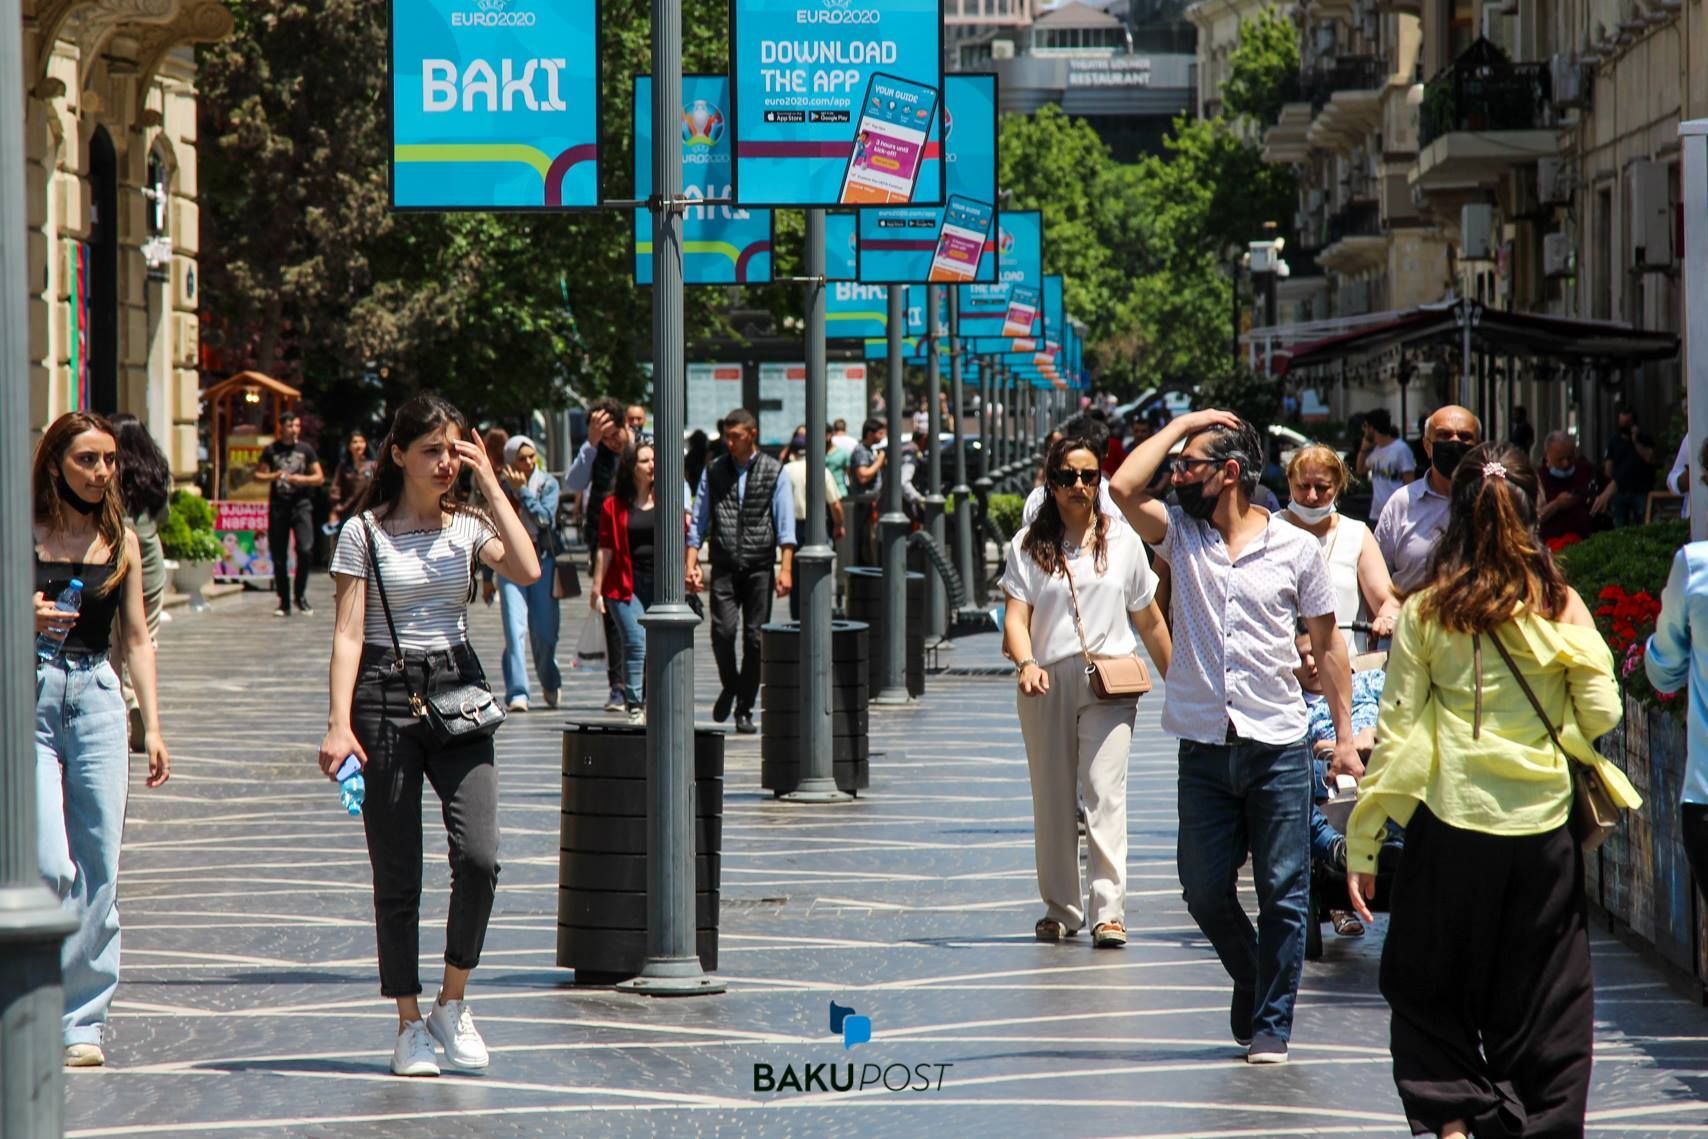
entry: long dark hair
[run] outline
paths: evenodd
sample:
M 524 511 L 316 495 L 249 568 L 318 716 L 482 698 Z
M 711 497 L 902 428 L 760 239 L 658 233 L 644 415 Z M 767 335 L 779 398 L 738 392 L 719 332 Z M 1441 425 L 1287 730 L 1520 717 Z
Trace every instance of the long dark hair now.
M 624 451 L 614 480 L 613 493 L 622 501 L 631 507 L 638 505 L 639 489 L 636 473 L 639 451 L 643 449 L 653 449 L 656 463 L 657 450 L 653 443 L 631 444 Z
M 1469 450 L 1451 477 L 1449 522 L 1431 558 L 1420 614 L 1460 633 L 1485 633 L 1510 620 L 1521 602 L 1548 618 L 1557 617 L 1567 605 L 1568 585 L 1539 534 L 1535 507 L 1540 498 L 1537 474 L 1524 450 L 1509 443 L 1489 441 Z
M 46 429 L 34 455 L 32 469 L 33 521 L 51 531 L 60 531 L 66 528 L 66 508 L 60 499 L 57 484 L 63 480 L 62 465 L 68 450 L 77 437 L 89 431 L 102 432 L 117 441 L 115 430 L 104 417 L 90 412 L 78 411 L 63 414 Z M 104 585 L 95 592 L 95 596 L 104 597 L 116 589 L 128 572 L 130 562 L 126 556 L 126 528 L 119 478 L 115 477 L 108 484 L 96 518 L 96 531 L 110 552 L 112 569 Z
M 456 407 L 436 394 L 424 393 L 411 398 L 397 410 L 390 428 L 379 449 L 374 475 L 355 510 L 357 515 L 366 510 L 374 511 L 376 519 L 388 518 L 402 498 L 405 478 L 404 470 L 393 457 L 393 449 L 405 451 L 417 440 L 448 425 L 455 425 L 461 439 L 479 444 L 479 440 L 470 435 L 466 419 Z M 441 498 L 441 509 L 453 513 L 483 513 L 470 504 L 466 480 L 459 476 Z
M 1090 453 L 1100 466 L 1103 457 L 1088 438 L 1079 434 L 1058 439 L 1048 450 L 1044 466 L 1046 494 L 1038 514 L 1027 530 L 1022 548 L 1049 576 L 1065 571 L 1066 560 L 1063 548 L 1065 525 L 1055 500 L 1053 483 L 1049 482 L 1049 475 L 1064 466 L 1066 457 L 1071 453 L 1082 450 Z M 1107 541 L 1108 519 L 1094 497 L 1092 508 L 1094 565 L 1100 575 L 1107 567 Z
M 111 417 L 109 422 L 113 429 L 119 458 L 119 485 L 126 509 L 133 515 L 159 516 L 167 507 L 171 485 L 171 475 L 168 461 L 139 419 L 130 413 L 120 413 Z

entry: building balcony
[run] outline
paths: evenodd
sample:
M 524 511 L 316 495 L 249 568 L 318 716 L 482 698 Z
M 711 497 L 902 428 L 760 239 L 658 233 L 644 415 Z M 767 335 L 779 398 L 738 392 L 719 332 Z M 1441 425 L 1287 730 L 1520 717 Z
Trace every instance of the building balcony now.
M 1390 238 L 1382 223 L 1380 203 L 1373 201 L 1358 201 L 1349 204 L 1329 217 L 1327 229 L 1327 244 L 1317 257 L 1319 264 L 1326 269 L 1344 275 L 1353 275 L 1382 267 L 1386 264 Z
M 1423 0 L 1374 0 L 1373 6 L 1375 11 L 1406 15 L 1421 16 L 1423 8 Z
M 1301 163 L 1308 160 L 1311 148 L 1307 138 L 1313 118 L 1311 105 L 1305 101 L 1284 103 L 1276 123 L 1263 134 L 1263 158 L 1266 163 L 1278 165 Z
M 1304 82 L 1305 94 L 1312 107 L 1312 119 L 1307 135 L 1307 142 L 1316 149 L 1346 151 L 1358 146 L 1369 133 L 1378 128 L 1381 118 L 1381 96 L 1388 83 L 1389 67 L 1385 60 L 1374 57 L 1340 57 L 1329 64 L 1313 70 Z
M 1550 72 L 1547 64 L 1515 64 L 1487 40 L 1480 40 L 1427 85 L 1420 114 L 1419 155 L 1409 181 L 1426 190 L 1450 187 L 1492 187 L 1509 168 L 1558 153 L 1559 146 L 1551 98 Z

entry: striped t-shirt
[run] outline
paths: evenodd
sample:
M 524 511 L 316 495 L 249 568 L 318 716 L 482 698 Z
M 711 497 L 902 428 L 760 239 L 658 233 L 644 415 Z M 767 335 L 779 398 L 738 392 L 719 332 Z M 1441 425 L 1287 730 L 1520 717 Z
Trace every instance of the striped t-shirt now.
M 497 536 L 490 522 L 466 511 L 455 514 L 449 524 L 437 529 L 391 534 L 366 511 L 361 518 L 344 524 L 331 565 L 332 573 L 365 579 L 369 577 L 367 521 L 376 536 L 379 569 L 402 648 L 421 650 L 443 649 L 467 642 L 467 610 L 473 578 L 473 560 L 486 542 Z M 378 591 L 370 581 L 366 591 L 364 641 L 390 648 L 391 640 Z

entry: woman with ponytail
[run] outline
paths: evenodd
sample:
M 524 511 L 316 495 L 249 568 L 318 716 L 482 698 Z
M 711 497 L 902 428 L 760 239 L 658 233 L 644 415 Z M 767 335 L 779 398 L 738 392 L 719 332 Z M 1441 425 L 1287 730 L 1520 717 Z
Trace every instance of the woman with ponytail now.
M 1451 476 L 1449 519 L 1424 581 L 1402 608 L 1394 633 L 1376 746 L 1348 827 L 1348 882 L 1352 905 L 1368 923 L 1378 847 L 1389 818 L 1406 827 L 1405 855 L 1393 886 L 1379 985 L 1392 1010 L 1391 1042 L 1396 1085 L 1414 1134 L 1582 1136 L 1592 1055 L 1593 1001 L 1581 849 L 1572 831 L 1573 763 L 1593 766 L 1624 807 L 1641 805 L 1624 774 L 1596 754 L 1590 743 L 1618 723 L 1622 710 L 1610 653 L 1582 600 L 1566 583 L 1537 531 L 1538 476 L 1521 448 L 1493 441 L 1470 449 Z
M 98 415 L 72 411 L 50 424 L 36 450 L 32 475 L 36 629 L 50 639 L 37 645 L 35 730 L 38 858 L 42 875 L 76 925 L 62 949 L 64 1062 L 67 1067 L 102 1066 L 107 1015 L 119 980 L 120 926 L 116 902 L 116 880 L 129 783 L 126 706 L 112 660 L 128 665 L 140 710 L 151 789 L 169 778 L 170 761 L 159 727 L 154 648 L 147 620 L 141 545 L 127 526 L 120 486 L 119 448 L 113 427 Z M 74 613 L 59 609 L 55 601 L 75 580 L 82 583 L 81 609 Z

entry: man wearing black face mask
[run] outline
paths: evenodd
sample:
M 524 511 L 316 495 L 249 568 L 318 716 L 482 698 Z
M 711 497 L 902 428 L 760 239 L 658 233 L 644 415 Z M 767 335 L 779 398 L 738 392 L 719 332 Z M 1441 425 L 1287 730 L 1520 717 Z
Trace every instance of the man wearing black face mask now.
M 1468 409 L 1453 404 L 1436 410 L 1426 422 L 1422 445 L 1430 463 L 1427 476 L 1410 483 L 1395 493 L 1384 507 L 1375 527 L 1375 537 L 1397 590 L 1408 593 L 1425 579 L 1429 560 L 1446 526 L 1450 507 L 1449 494 L 1453 473 L 1468 450 L 1481 441 L 1480 423 Z
M 1179 874 L 1189 911 L 1215 949 L 1233 984 L 1229 1028 L 1253 1065 L 1286 1062 L 1304 953 L 1309 871 L 1309 811 L 1312 777 L 1303 695 L 1296 677 L 1295 627 L 1302 620 L 1308 631 L 1337 738 L 1330 771 L 1356 778 L 1364 772 L 1351 735 L 1351 680 L 1347 644 L 1335 631 L 1336 596 L 1316 538 L 1252 503 L 1265 451 L 1257 430 L 1227 411 L 1201 411 L 1175 419 L 1133 450 L 1111 480 L 1111 496 L 1140 536 L 1170 565 L 1173 648 L 1161 724 L 1178 739 Z M 1259 907 L 1255 931 L 1236 891 L 1237 871 L 1249 852 Z M 1150 492 L 1154 474 L 1167 462 L 1177 506 Z

